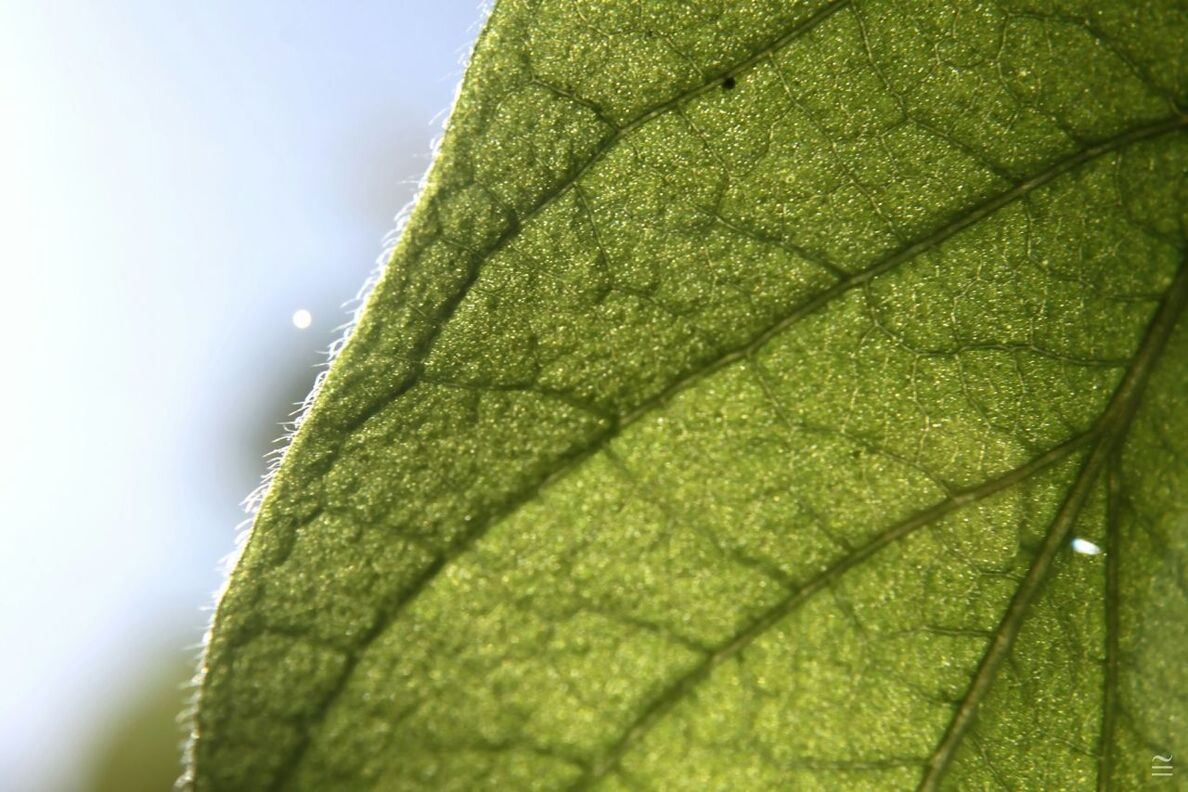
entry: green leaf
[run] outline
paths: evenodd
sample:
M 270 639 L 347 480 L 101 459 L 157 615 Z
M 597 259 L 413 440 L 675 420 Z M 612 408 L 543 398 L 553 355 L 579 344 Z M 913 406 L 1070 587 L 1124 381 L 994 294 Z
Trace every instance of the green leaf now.
M 482 32 L 429 182 L 361 319 L 284 458 L 219 606 L 207 648 L 186 784 L 197 790 L 337 789 L 590 789 L 609 790 L 1136 789 L 1152 779 L 1154 755 L 1183 755 L 1188 713 L 1188 408 L 1188 244 L 1188 11 L 1179 0 L 959 3 L 894 0 L 704 3 L 501 0 Z

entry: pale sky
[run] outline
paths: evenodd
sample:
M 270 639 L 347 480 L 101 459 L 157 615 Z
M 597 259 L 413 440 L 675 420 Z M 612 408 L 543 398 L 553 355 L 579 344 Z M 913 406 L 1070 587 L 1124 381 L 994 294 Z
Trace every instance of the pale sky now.
M 198 641 L 219 576 L 218 560 L 232 550 L 239 506 L 265 468 L 260 458 L 290 402 L 303 396 L 351 298 L 373 267 L 383 237 L 424 171 L 481 15 L 478 0 L 255 3 L 209 0 L 87 2 L 12 0 L 0 4 L 0 326 L 4 342 L 0 493 L 0 777 L 6 790 L 73 790 L 100 724 L 129 699 L 144 671 Z

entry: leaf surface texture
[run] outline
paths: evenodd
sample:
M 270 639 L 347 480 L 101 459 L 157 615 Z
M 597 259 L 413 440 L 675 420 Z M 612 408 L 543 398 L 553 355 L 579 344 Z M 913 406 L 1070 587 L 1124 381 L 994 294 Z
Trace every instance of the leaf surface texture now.
M 1188 606 L 1183 575 L 1188 556 L 1188 244 L 1188 11 L 1182 2 L 627 2 L 499 0 L 479 39 L 429 182 L 359 323 L 287 452 L 217 612 L 205 659 L 187 782 L 192 789 L 603 790 L 1137 789 L 1149 779 L 1152 756 L 1180 751 L 1188 714 Z M 1096 556 L 1073 551 L 1074 537 L 1105 550 Z

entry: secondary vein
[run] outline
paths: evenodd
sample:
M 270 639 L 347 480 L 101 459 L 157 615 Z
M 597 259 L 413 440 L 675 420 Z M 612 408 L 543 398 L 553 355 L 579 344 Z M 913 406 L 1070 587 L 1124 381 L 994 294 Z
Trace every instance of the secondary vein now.
M 1180 268 L 1150 324 L 1128 370 L 1092 431 L 1093 447 L 1050 526 L 1043 543 L 1005 612 L 945 733 L 933 752 L 918 788 L 919 792 L 933 792 L 938 789 L 964 737 L 974 722 L 978 709 L 991 688 L 1001 665 L 1013 647 L 1028 610 L 1050 573 L 1053 561 L 1066 540 L 1099 476 L 1124 442 L 1152 371 L 1188 301 L 1188 262 Z
M 617 766 L 622 756 L 680 702 L 708 677 L 716 667 L 738 654 L 821 590 L 884 548 L 968 505 L 975 503 L 1023 481 L 1068 457 L 1084 445 L 1092 436 L 1087 433 L 1072 438 L 1027 463 L 974 487 L 960 490 L 943 500 L 888 527 L 832 564 L 769 608 L 740 632 L 708 654 L 698 665 L 676 679 L 642 711 L 639 717 L 624 731 L 623 736 L 592 765 L 590 771 L 575 783 L 573 790 L 587 790 Z
M 1156 123 L 1130 129 L 1110 139 L 1085 148 L 1049 166 L 1042 171 L 979 203 L 943 225 L 805 301 L 780 320 L 756 334 L 751 340 L 692 370 L 609 425 L 586 446 L 565 455 L 551 472 L 492 512 L 491 516 L 427 566 L 383 608 L 373 627 L 362 634 L 357 649 L 349 656 L 338 684 L 333 688 L 320 710 L 325 713 L 342 694 L 367 648 L 427 589 L 452 560 L 463 554 L 506 517 L 545 488 L 577 467 L 604 447 L 628 427 L 710 374 L 751 355 L 776 336 L 801 320 L 833 303 L 837 298 L 925 252 L 1060 176 L 1100 157 L 1135 143 L 1182 130 L 1188 125 L 1188 117 L 1175 116 Z M 276 788 L 283 787 L 300 762 L 290 761 L 285 765 L 289 770 L 277 779 Z M 301 746 L 293 755 L 300 757 L 310 736 L 306 729 Z

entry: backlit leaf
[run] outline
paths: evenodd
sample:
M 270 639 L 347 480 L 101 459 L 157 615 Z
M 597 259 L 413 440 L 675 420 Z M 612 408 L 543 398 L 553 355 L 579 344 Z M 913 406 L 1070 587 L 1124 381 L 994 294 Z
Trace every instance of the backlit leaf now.
M 218 609 L 206 655 L 186 785 L 198 790 L 483 789 L 668 790 L 1139 789 L 1182 753 L 1188 713 L 1188 408 L 1188 224 L 1188 8 L 1177 0 L 1030 2 L 499 0 L 480 38 L 428 185 L 364 314 L 289 449 Z

